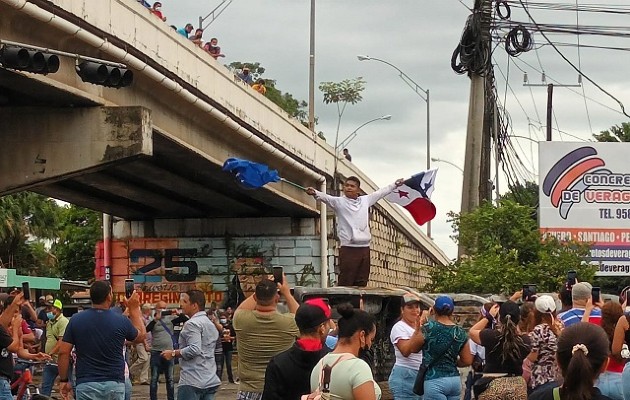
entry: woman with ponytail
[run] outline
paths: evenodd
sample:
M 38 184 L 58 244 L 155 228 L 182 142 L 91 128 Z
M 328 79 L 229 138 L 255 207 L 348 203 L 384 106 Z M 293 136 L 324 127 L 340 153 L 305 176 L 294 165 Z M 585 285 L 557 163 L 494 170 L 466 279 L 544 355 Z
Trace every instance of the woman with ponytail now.
M 593 386 L 597 378 L 605 369 L 609 353 L 609 341 L 605 331 L 599 326 L 584 322 L 580 322 L 563 329 L 557 343 L 557 361 L 564 379 L 562 386 L 553 388 L 549 387 L 540 390 L 530 396 L 529 400 L 610 400 L 610 398 L 602 394 L 599 389 Z
M 499 306 L 494 307 L 489 311 L 490 316 L 486 321 L 482 320 L 473 326 L 469 333 L 471 340 L 485 347 L 486 355 L 486 363 L 482 377 L 476 382 L 474 389 L 477 400 L 527 400 L 527 386 L 522 376 L 523 372 L 522 367 L 523 361 L 530 351 L 530 340 L 526 334 L 522 334 L 518 326 L 520 319 L 520 310 L 518 305 L 512 301 L 508 301 Z M 485 328 L 498 316 L 499 318 L 499 328 L 495 330 Z

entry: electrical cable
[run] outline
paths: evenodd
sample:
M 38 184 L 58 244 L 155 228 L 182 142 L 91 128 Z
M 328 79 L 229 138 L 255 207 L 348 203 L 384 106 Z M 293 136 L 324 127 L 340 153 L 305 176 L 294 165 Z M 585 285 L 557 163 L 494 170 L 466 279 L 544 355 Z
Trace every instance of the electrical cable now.
M 611 111 L 619 114 L 624 115 L 622 112 L 617 109 L 611 107 L 597 100 L 592 98 L 593 97 L 586 96 L 586 98 L 592 102 L 597 104 Z M 535 71 L 541 74 L 545 72 L 538 70 L 533 66 L 523 59 L 519 58 L 515 60 L 522 62 Z M 577 91 L 570 87 L 565 88 L 581 97 L 584 97 L 583 94 Z M 560 82 L 548 75 L 545 75 L 548 79 L 560 85 Z M 524 73 L 528 73 L 520 67 L 516 63 L 514 65 Z
M 589 111 L 588 104 L 584 97 L 584 102 L 587 120 L 589 125 L 589 130 L 593 135 L 593 130 Z M 581 63 L 581 56 L 580 35 L 577 35 L 577 47 L 578 63 L 578 67 L 581 71 L 582 68 Z M 578 0 L 576 0 L 576 30 L 579 30 L 579 5 Z M 585 86 L 581 84 L 582 92 L 585 97 Z
M 483 13 L 475 11 L 468 17 L 459 42 L 454 51 L 451 58 L 451 68 L 458 74 L 471 73 L 482 76 L 486 74 L 490 67 L 490 62 L 491 52 L 486 42 L 483 38 L 482 26 L 484 17 Z
M 605 94 L 615 101 L 619 106 L 623 114 L 629 118 L 630 118 L 630 115 L 626 113 L 624 104 L 613 95 L 606 90 L 587 75 L 585 74 L 568 59 L 551 41 L 543 31 L 540 31 L 541 34 L 545 39 L 562 58 L 577 72 L 583 77 Z M 532 22 L 538 27 L 538 24 L 533 17 L 529 11 L 524 5 L 523 0 L 519 0 L 525 11 Z

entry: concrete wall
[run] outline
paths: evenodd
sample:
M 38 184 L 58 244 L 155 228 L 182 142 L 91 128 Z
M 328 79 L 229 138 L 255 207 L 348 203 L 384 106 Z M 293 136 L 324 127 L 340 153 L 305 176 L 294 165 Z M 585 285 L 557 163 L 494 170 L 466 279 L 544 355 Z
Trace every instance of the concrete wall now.
M 283 266 L 290 285 L 320 286 L 319 272 L 321 267 L 319 252 L 320 242 L 316 232 L 316 219 L 266 218 L 256 219 L 160 220 L 145 222 L 118 221 L 114 227 L 114 240 L 112 244 L 112 261 L 110 273 L 115 293 L 124 292 L 124 280 L 131 276 L 142 291 L 143 301 L 153 303 L 161 299 L 176 304 L 179 293 L 195 287 L 206 292 L 209 301 L 222 302 L 227 295 L 226 290 L 235 283 L 234 278 L 238 276 L 242 290 L 247 294 L 252 292 L 255 284 L 275 266 Z M 103 243 L 99 243 L 96 256 L 97 262 L 96 274 L 98 279 L 105 276 L 103 253 Z

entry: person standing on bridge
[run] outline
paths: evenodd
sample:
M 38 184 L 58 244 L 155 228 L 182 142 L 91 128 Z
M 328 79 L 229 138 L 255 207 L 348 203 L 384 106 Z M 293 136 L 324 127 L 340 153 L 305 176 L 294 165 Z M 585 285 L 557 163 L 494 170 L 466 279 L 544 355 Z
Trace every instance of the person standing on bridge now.
M 369 208 L 391 192 L 397 187 L 403 185 L 403 179 L 399 179 L 394 183 L 380 189 L 370 194 L 360 196 L 360 180 L 354 176 L 350 176 L 345 180 L 343 188 L 343 195 L 338 197 L 329 195 L 310 187 L 306 188 L 306 193 L 325 203 L 333 209 L 337 217 L 337 232 L 341 245 L 339 252 L 339 267 L 338 286 L 355 286 L 366 287 L 369 280 L 370 268 L 370 247 L 371 235 L 369 225 Z

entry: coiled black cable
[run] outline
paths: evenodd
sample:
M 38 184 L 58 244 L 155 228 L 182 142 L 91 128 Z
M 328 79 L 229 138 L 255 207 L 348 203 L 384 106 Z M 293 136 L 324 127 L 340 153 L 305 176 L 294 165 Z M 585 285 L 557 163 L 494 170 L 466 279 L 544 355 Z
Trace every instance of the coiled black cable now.
M 497 0 L 495 4 L 495 10 L 500 19 L 505 20 L 509 20 L 511 16 L 511 9 L 507 1 L 503 0 Z M 505 14 L 503 14 L 502 10 L 502 6 L 505 11 Z
M 519 56 L 520 54 L 528 51 L 532 49 L 533 45 L 533 39 L 529 31 L 522 25 L 518 25 L 511 30 L 510 30 L 506 36 L 505 43 L 505 48 L 507 53 L 512 56 L 515 57 Z
M 461 74 L 468 72 L 479 75 L 484 75 L 487 71 L 490 65 L 490 61 L 491 53 L 489 47 L 488 41 L 484 40 L 481 26 L 482 22 L 483 14 L 478 12 L 469 15 L 460 40 L 452 55 L 451 62 L 451 67 L 456 73 Z

